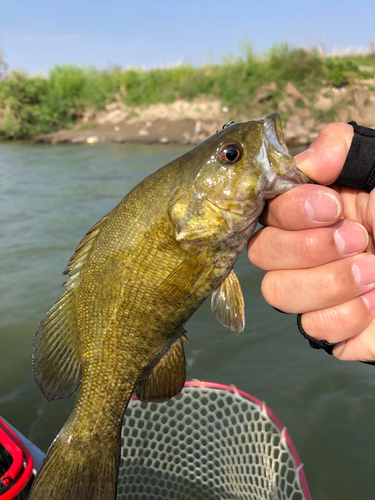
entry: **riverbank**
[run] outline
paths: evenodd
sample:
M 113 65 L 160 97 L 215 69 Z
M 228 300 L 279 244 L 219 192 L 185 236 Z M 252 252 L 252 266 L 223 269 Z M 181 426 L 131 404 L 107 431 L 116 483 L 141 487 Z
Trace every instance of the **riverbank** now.
M 252 112 L 242 113 L 238 110 L 223 106 L 219 100 L 202 97 L 190 102 L 180 99 L 170 104 L 153 104 L 147 107 L 130 107 L 123 104 L 120 100 L 106 105 L 104 110 L 91 109 L 83 113 L 70 130 L 65 129 L 50 133 L 37 135 L 34 140 L 39 143 L 59 144 L 66 143 L 86 144 L 105 143 L 139 143 L 148 144 L 161 143 L 165 144 L 172 143 L 194 145 L 211 135 L 225 123 L 234 118 L 239 121 L 263 118 L 262 109 L 276 88 L 276 84 L 272 83 L 260 88 L 252 100 L 251 106 Z M 283 119 L 284 132 L 288 146 L 293 147 L 305 146 L 313 141 L 323 127 L 331 121 L 348 121 L 353 120 L 363 125 L 375 128 L 375 78 L 369 78 L 338 88 L 326 83 L 315 96 L 314 101 L 305 97 L 290 81 L 285 85 L 282 97 L 276 107 Z
M 277 44 L 263 54 L 255 54 L 249 46 L 242 57 L 227 57 L 222 64 L 209 64 L 198 67 L 183 65 L 170 68 L 145 70 L 138 68 L 123 69 L 115 66 L 105 70 L 67 65 L 57 66 L 50 71 L 47 78 L 42 75 L 28 76 L 21 72 L 12 72 L 0 81 L 0 139 L 34 139 L 39 142 L 54 143 L 138 142 L 145 143 L 170 143 L 195 144 L 204 139 L 230 120 L 242 121 L 263 118 L 270 112 L 278 111 L 282 117 L 287 143 L 294 146 L 303 146 L 311 141 L 328 122 L 355 120 L 367 126 L 375 126 L 375 50 L 357 55 L 327 56 L 314 49 L 308 50 Z

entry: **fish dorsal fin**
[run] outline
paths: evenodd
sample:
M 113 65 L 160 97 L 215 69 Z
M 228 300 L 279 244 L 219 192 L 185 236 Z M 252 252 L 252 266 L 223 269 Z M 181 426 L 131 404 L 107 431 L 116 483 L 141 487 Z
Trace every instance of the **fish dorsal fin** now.
M 88 256 L 95 240 L 108 216 L 106 216 L 93 227 L 82 240 L 76 249 L 64 273 L 71 275 L 64 284 L 66 290 L 54 305 L 47 313 L 41 322 L 35 337 L 33 352 L 33 363 L 34 377 L 41 390 L 48 400 L 63 398 L 72 394 L 79 384 L 81 377 L 81 357 L 77 333 L 77 318 L 76 289 L 78 285 L 80 272 L 84 263 Z
M 245 315 L 243 295 L 239 281 L 233 269 L 216 291 L 212 293 L 211 304 L 211 308 L 216 319 L 227 328 L 238 333 L 242 332 L 245 326 Z
M 178 394 L 184 386 L 186 374 L 186 364 L 182 338 L 180 336 L 152 370 L 148 377 L 140 380 L 136 389 L 136 395 L 141 401 L 148 402 L 161 402 L 166 401 Z
M 107 221 L 109 213 L 107 214 L 91 228 L 76 248 L 74 254 L 70 259 L 67 267 L 62 274 L 71 276 L 62 284 L 68 288 L 75 283 L 79 275 L 83 265 L 84 264 L 97 237 L 103 228 L 103 224 Z
M 183 301 L 193 293 L 196 287 L 210 272 L 212 267 L 204 257 L 205 249 L 198 251 L 184 260 L 161 284 L 152 294 L 152 299 L 154 303 L 159 305 L 168 304 L 172 304 L 178 302 Z

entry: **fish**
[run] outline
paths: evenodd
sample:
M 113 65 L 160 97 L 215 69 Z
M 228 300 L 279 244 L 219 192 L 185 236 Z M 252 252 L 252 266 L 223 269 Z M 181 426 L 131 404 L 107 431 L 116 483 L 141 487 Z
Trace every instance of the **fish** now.
M 115 500 L 120 454 L 120 433 L 126 407 L 134 392 L 141 401 L 164 402 L 182 391 L 186 375 L 184 344 L 187 340 L 185 323 L 210 294 L 214 316 L 227 328 L 238 333 L 245 328 L 244 303 L 240 283 L 233 270 L 235 261 L 248 242 L 267 200 L 296 186 L 311 181 L 297 167 L 286 146 L 279 114 L 273 113 L 264 119 L 238 123 L 231 122 L 195 147 L 147 177 L 127 194 L 121 202 L 88 231 L 77 247 L 65 271 L 65 291 L 41 321 L 35 337 L 33 352 L 33 369 L 36 382 L 48 401 L 68 397 L 80 386 L 73 411 L 48 450 L 30 492 L 29 500 Z

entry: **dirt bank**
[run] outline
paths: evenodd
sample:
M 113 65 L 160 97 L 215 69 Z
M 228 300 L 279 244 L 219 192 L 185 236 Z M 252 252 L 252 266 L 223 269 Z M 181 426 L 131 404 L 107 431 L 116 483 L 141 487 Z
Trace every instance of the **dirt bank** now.
M 62 130 L 52 133 L 40 135 L 35 138 L 36 142 L 53 144 L 70 143 L 93 144 L 98 142 L 131 143 L 164 143 L 197 144 L 212 134 L 224 124 L 235 117 L 237 121 L 264 118 L 267 112 L 274 111 L 268 104 L 275 89 L 275 83 L 261 88 L 251 103 L 251 114 L 244 115 L 240 111 L 229 109 L 216 100 L 204 98 L 190 102 L 178 100 L 171 104 L 155 104 L 145 108 L 128 108 L 120 101 L 108 104 L 105 110 L 90 110 L 84 113 L 72 130 Z M 337 88 L 324 84 L 318 93 L 311 97 L 303 96 L 293 84 L 288 83 L 283 90 L 283 95 L 276 108 L 283 118 L 285 138 L 289 146 L 305 146 L 312 142 L 323 127 L 331 121 L 345 121 L 354 120 L 363 125 L 375 128 L 375 79 L 367 79 L 347 87 Z

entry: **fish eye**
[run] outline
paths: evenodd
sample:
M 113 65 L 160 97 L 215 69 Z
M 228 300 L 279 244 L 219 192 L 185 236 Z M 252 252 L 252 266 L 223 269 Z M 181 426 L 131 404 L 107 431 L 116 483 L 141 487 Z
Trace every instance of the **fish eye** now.
M 223 146 L 220 150 L 219 155 L 219 159 L 221 163 L 226 164 L 231 164 L 235 163 L 241 158 L 242 154 L 242 148 L 237 144 L 228 144 Z

